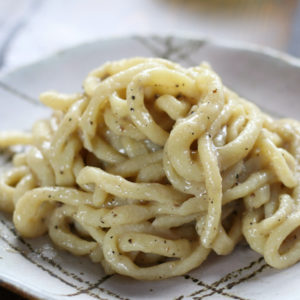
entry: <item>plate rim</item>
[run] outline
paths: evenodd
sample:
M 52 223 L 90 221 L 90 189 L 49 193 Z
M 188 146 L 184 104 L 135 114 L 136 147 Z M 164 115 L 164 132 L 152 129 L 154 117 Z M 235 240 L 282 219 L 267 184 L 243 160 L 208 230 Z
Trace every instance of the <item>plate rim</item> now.
M 81 43 L 78 43 L 71 46 L 53 52 L 43 57 L 29 62 L 0 73 L 0 80 L 5 80 L 5 78 L 30 68 L 38 66 L 68 53 L 89 47 L 102 42 L 107 42 L 121 40 L 127 40 L 141 38 L 149 39 L 150 38 L 166 38 L 170 37 L 177 38 L 187 41 L 191 40 L 203 42 L 203 43 L 221 48 L 233 49 L 234 50 L 247 51 L 276 59 L 292 67 L 294 67 L 300 70 L 300 58 L 291 55 L 283 51 L 267 46 L 245 41 L 240 41 L 232 39 L 226 39 L 212 38 L 208 36 L 200 36 L 196 34 L 190 33 L 185 34 L 176 32 L 178 33 L 152 33 L 136 34 L 116 35 L 112 35 L 108 37 L 104 37 Z
M 33 300 L 37 300 L 46 299 L 44 296 L 37 291 L 32 290 L 26 286 L 20 285 L 21 284 L 16 284 L 11 280 L 3 279 L 3 275 L 2 277 L 0 273 L 0 287 L 16 295 L 23 297 L 23 298 Z

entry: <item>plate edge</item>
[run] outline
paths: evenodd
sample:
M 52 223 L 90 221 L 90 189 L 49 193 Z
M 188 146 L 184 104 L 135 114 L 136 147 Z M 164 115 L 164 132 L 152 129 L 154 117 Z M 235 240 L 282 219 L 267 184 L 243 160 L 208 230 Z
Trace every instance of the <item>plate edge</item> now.
M 0 74 L 0 80 L 3 80 L 7 77 L 11 76 L 15 73 L 25 70 L 25 69 L 40 65 L 67 53 L 81 49 L 92 45 L 98 43 L 110 41 L 134 39 L 138 37 L 145 38 L 151 38 L 156 37 L 163 38 L 172 37 L 184 40 L 191 40 L 200 41 L 206 44 L 214 45 L 220 47 L 239 50 L 245 51 L 249 51 L 261 54 L 265 56 L 277 59 L 293 67 L 300 68 L 300 58 L 295 57 L 286 53 L 267 46 L 264 46 L 249 42 L 235 40 L 215 39 L 210 37 L 189 33 L 176 32 L 174 33 L 164 33 L 160 34 L 154 33 L 137 34 L 119 35 L 114 35 L 81 43 L 56 51 L 51 54 L 34 61 L 25 64 L 4 72 Z

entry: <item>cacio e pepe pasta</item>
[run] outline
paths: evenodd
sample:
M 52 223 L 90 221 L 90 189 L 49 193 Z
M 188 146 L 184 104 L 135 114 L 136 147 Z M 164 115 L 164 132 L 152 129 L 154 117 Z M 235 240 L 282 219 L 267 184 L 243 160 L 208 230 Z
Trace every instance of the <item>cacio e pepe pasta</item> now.
M 244 238 L 252 249 L 263 255 L 267 263 L 276 268 L 285 268 L 300 260 L 299 160 L 300 156 L 300 123 L 290 119 L 276 120 L 260 111 L 255 105 L 240 97 L 223 85 L 221 80 L 208 64 L 187 68 L 166 60 L 154 58 L 133 58 L 107 63 L 91 72 L 85 80 L 83 92 L 67 95 L 52 91 L 43 93 L 39 99 L 54 111 L 49 119 L 37 121 L 29 134 L 15 131 L 0 133 L 0 148 L 18 144 L 27 145 L 24 152 L 15 154 L 12 167 L 0 178 L 0 209 L 12 213 L 16 230 L 24 237 L 36 237 L 47 233 L 57 246 L 76 255 L 88 255 L 92 261 L 101 263 L 107 273 L 118 273 L 138 279 L 155 280 L 181 275 L 200 265 L 212 251 L 220 255 L 227 255 Z

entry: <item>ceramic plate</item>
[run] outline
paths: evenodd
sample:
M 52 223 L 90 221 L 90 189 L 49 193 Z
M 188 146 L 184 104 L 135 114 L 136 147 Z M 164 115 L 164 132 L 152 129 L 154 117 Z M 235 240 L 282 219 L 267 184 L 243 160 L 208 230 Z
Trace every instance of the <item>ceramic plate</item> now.
M 11 129 L 24 129 L 29 130 L 34 121 L 49 115 L 49 111 L 37 102 L 39 93 L 49 89 L 55 89 L 62 92 L 73 92 L 78 90 L 88 71 L 107 61 L 136 56 L 157 56 L 174 60 L 186 66 L 197 65 L 203 60 L 208 61 L 221 76 L 225 84 L 235 90 L 242 96 L 256 103 L 264 110 L 276 116 L 288 116 L 299 119 L 300 103 L 300 64 L 298 60 L 272 50 L 249 45 L 229 44 L 206 40 L 168 36 L 136 37 L 107 39 L 84 45 L 58 53 L 47 59 L 20 69 L 0 77 L 0 130 Z M 138 281 L 117 275 L 106 276 L 100 265 L 91 263 L 88 259 L 74 256 L 54 248 L 47 237 L 32 240 L 20 238 L 15 231 L 9 215 L 1 214 L 0 221 L 0 278 L 4 284 L 11 286 L 28 295 L 43 299 L 162 299 L 166 300 L 177 299 L 284 299 L 299 299 L 300 264 L 284 270 L 275 270 L 268 266 L 260 256 L 246 246 L 238 246 L 232 254 L 224 257 L 213 255 L 200 267 L 186 275 L 171 279 L 153 282 Z M 11 155 L 7 152 L 1 155 L 0 166 L 4 169 Z

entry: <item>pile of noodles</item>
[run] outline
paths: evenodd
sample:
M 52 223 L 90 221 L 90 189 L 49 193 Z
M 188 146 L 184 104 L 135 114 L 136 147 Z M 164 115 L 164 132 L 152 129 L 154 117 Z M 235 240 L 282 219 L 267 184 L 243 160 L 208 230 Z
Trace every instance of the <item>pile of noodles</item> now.
M 277 268 L 284 268 L 297 262 L 300 257 L 299 161 L 300 153 L 300 127 L 299 122 L 287 119 L 275 120 L 264 114 L 255 106 L 224 87 L 218 75 L 206 64 L 186 69 L 167 60 L 148 58 L 135 58 L 106 64 L 90 73 L 84 83 L 84 92 L 70 95 L 48 92 L 41 95 L 41 101 L 54 110 L 51 119 L 36 121 L 31 133 L 7 132 L 0 133 L 0 147 L 18 144 L 30 145 L 25 152 L 14 155 L 12 168 L 0 177 L 0 209 L 13 213 L 13 220 L 17 230 L 23 237 L 35 237 L 47 233 L 56 245 L 76 255 L 89 255 L 92 261 L 101 263 L 108 274 L 114 272 L 140 279 L 160 279 L 183 274 L 200 265 L 212 251 L 220 255 L 229 254 L 244 236 L 251 248 L 263 255 L 267 263 Z

